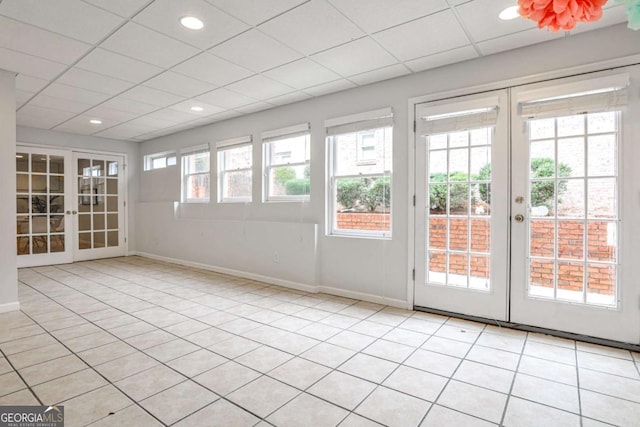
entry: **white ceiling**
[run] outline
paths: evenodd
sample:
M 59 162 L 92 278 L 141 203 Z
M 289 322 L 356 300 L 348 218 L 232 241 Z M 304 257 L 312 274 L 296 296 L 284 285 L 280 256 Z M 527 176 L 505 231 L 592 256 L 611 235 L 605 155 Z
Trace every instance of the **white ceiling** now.
M 0 68 L 17 72 L 17 121 L 19 125 L 133 141 L 141 141 L 186 129 L 378 81 L 566 36 L 537 29 L 534 23 L 521 19 L 500 22 L 497 14 L 516 0 L 46 0 L 0 0 Z M 604 27 L 626 21 L 623 7 L 609 1 L 601 21 L 580 26 L 573 33 Z M 187 15 L 198 16 L 206 24 L 202 31 L 186 30 L 178 20 Z M 89 124 L 90 119 L 102 119 L 102 125 Z M 202 113 L 191 110 L 192 106 L 202 107 Z

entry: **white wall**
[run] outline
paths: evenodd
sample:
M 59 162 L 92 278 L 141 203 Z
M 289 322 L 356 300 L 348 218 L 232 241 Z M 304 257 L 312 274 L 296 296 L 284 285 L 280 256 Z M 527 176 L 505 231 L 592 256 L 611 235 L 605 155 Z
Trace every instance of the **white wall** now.
M 139 172 L 141 165 L 139 158 L 139 143 L 122 141 L 83 135 L 72 134 L 41 129 L 22 127 L 17 127 L 17 134 L 16 138 L 17 144 L 33 144 L 41 146 L 48 146 L 54 148 L 65 148 L 75 151 L 111 153 L 120 155 L 127 154 L 127 164 L 125 169 L 127 180 L 127 193 L 128 236 L 127 240 L 129 251 L 136 251 L 135 228 L 136 202 L 139 198 Z M 13 191 L 15 200 L 15 185 Z
M 162 214 L 180 198 L 179 166 L 149 173 L 142 172 L 140 187 L 140 200 L 157 209 L 148 208 L 138 219 L 147 225 L 144 237 L 138 233 L 138 252 L 190 261 L 198 254 L 198 263 L 221 267 L 238 261 L 221 258 L 218 252 L 234 246 L 243 236 L 214 234 L 221 221 L 258 221 L 266 228 L 270 222 L 318 224 L 315 283 L 305 283 L 330 292 L 400 305 L 411 298 L 407 296 L 409 244 L 411 231 L 408 226 L 410 203 L 408 192 L 410 168 L 414 161 L 409 155 L 411 146 L 409 125 L 414 113 L 408 111 L 408 98 L 474 86 L 493 83 L 566 69 L 565 75 L 571 74 L 570 68 L 607 60 L 640 54 L 640 34 L 620 25 L 386 81 L 217 123 L 144 142 L 141 146 L 141 155 L 173 149 L 178 149 L 250 134 L 254 140 L 254 175 L 253 204 L 223 205 L 215 203 L 217 193 L 212 189 L 212 203 L 204 206 L 181 206 L 179 215 L 169 216 Z M 392 198 L 393 240 L 357 239 L 325 235 L 326 160 L 324 119 L 378 109 L 391 106 L 394 111 L 394 168 Z M 262 203 L 260 167 L 262 152 L 259 138 L 262 131 L 306 122 L 311 122 L 311 201 L 306 203 Z M 280 257 L 279 263 L 273 262 L 270 242 L 256 240 L 251 243 L 257 248 L 254 256 L 263 260 L 257 273 L 270 277 L 281 278 L 287 268 L 295 269 L 297 260 Z M 215 247 L 197 237 L 189 218 L 199 218 L 197 229 L 217 240 Z M 162 236 L 168 233 L 175 237 L 162 245 L 155 236 Z M 245 263 L 245 271 L 255 270 L 255 266 Z M 189 250 L 176 250 L 187 242 Z
M 15 142 L 16 138 L 15 86 L 15 74 L 0 70 L 0 171 L 2 171 L 2 179 L 0 179 L 0 199 L 4 201 L 0 206 L 0 313 L 19 309 L 17 283 L 16 226 L 16 156 Z

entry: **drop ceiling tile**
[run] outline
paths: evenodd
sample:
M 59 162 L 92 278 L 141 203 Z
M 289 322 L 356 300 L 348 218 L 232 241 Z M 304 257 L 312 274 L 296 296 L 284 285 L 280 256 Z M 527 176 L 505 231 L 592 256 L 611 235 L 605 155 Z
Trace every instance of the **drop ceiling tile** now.
M 360 39 L 325 51 L 312 56 L 312 58 L 326 67 L 344 76 L 350 76 L 381 68 L 398 62 L 394 57 L 378 45 L 374 40 L 369 37 L 365 37 Z
M 97 73 L 117 78 L 135 83 L 141 82 L 163 71 L 162 68 L 152 65 L 112 52 L 99 48 L 98 47 L 76 64 L 76 67 Z
M 147 114 L 158 109 L 158 107 L 156 106 L 128 99 L 121 96 L 119 96 L 104 102 L 101 106 L 111 109 L 121 111 L 138 114 L 139 115 L 143 114 Z
M 106 36 L 124 22 L 122 18 L 118 16 L 78 0 L 60 0 L 52 1 L 30 0 L 4 0 L 0 5 L 0 14 L 30 24 L 91 44 L 95 44 Z
M 74 87 L 54 82 L 43 90 L 41 93 L 45 95 L 94 105 L 102 102 L 109 98 L 109 95 L 76 87 Z
M 166 68 L 168 68 L 198 53 L 198 49 L 167 36 L 146 28 L 130 21 L 114 34 L 101 44 L 102 47 L 129 57 L 139 59 L 147 63 Z
M 155 0 L 152 4 L 135 17 L 134 21 L 201 49 L 207 49 L 249 28 L 247 25 L 217 8 L 202 0 Z M 195 16 L 203 21 L 204 27 L 197 31 L 187 29 L 180 24 L 180 18 L 185 16 Z
M 15 81 L 16 89 L 35 93 L 39 91 L 46 86 L 49 82 L 48 80 L 32 77 L 22 74 L 17 74 Z
M 451 10 L 447 10 L 378 33 L 374 36 L 380 44 L 402 61 L 409 60 L 463 46 L 470 43 L 466 35 Z
M 301 58 L 301 54 L 257 30 L 252 29 L 229 40 L 213 48 L 211 52 L 220 57 L 251 70 L 255 72 L 261 72 L 292 61 Z
M 170 106 L 169 109 L 193 115 L 198 117 L 202 117 L 211 115 L 219 113 L 225 110 L 224 108 L 220 107 L 200 101 L 192 100 L 187 100 L 180 103 Z M 193 107 L 198 107 L 202 108 L 202 111 L 193 111 L 191 108 Z
M 91 109 L 84 113 L 86 115 L 91 116 L 98 119 L 111 121 L 114 122 L 125 122 L 133 119 L 139 116 L 141 114 L 131 112 L 118 110 L 106 107 L 105 108 L 104 104 Z
M 68 67 L 66 65 L 25 54 L 0 47 L 0 68 L 5 70 L 43 79 L 52 80 Z
M 355 84 L 345 79 L 341 79 L 336 81 L 305 89 L 304 91 L 314 96 L 319 96 L 340 91 L 349 89 L 357 87 Z
M 270 79 L 261 75 L 256 75 L 227 86 L 228 89 L 249 97 L 254 98 L 258 100 L 262 100 L 286 94 L 294 91 L 294 89 L 288 86 Z
M 166 108 L 164 109 L 158 110 L 145 116 L 147 118 L 155 119 L 167 122 L 174 124 L 182 123 L 192 121 L 198 118 L 198 116 L 175 110 Z
M 49 129 L 69 119 L 75 115 L 75 113 L 39 107 L 35 106 L 25 105 L 17 112 L 16 119 L 17 125 L 31 127 Z
M 447 51 L 405 62 L 405 65 L 415 72 L 436 68 L 442 66 L 475 58 L 479 56 L 473 46 L 470 45 Z
M 269 109 L 274 107 L 274 105 L 264 102 L 259 102 L 242 107 L 238 107 L 237 110 L 238 111 L 244 114 L 248 114 Z
M 95 135 L 101 137 L 117 139 L 127 139 L 132 138 L 145 133 L 152 131 L 152 129 L 148 127 L 133 124 L 129 123 L 123 123 L 125 124 L 118 125 L 98 133 Z
M 145 82 L 144 85 L 150 87 L 172 93 L 173 94 L 185 97 L 192 97 L 214 89 L 217 86 L 170 71 L 167 71 Z
M 202 119 L 199 123 L 204 124 L 217 122 L 241 116 L 244 114 L 240 112 L 233 110 L 227 110 L 227 111 L 210 116 Z
M 263 73 L 264 76 L 271 78 L 294 88 L 301 89 L 325 83 L 339 79 L 339 75 L 320 65 L 307 58 L 303 58 L 294 62 L 284 65 Z
M 242 79 L 254 74 L 253 72 L 208 53 L 203 53 L 174 67 L 173 71 L 210 83 L 217 86 L 222 86 Z
M 340 10 L 368 33 L 372 33 L 416 19 L 448 8 L 446 0 L 395 0 L 391 2 L 387 0 L 330 0 L 332 4 Z
M 532 29 L 478 43 L 477 45 L 483 55 L 488 55 L 521 47 L 564 37 L 564 33 L 561 32 L 555 33 L 548 31 L 541 30 L 536 27 Z
M 628 20 L 624 5 L 616 4 L 618 3 L 608 2 L 603 8 L 603 15 L 601 19 L 595 22 L 583 23 L 579 23 L 574 30 L 571 30 L 571 34 L 577 34 L 625 22 Z
M 123 17 L 129 18 L 154 0 L 86 0 L 84 1 Z
M 350 80 L 359 85 L 365 85 L 377 82 L 402 76 L 410 73 L 411 71 L 405 66 L 401 64 L 397 64 L 367 72 L 349 77 Z
M 256 102 L 256 99 L 239 94 L 223 88 L 218 89 L 199 96 L 194 99 L 197 101 L 201 101 L 212 105 L 230 109 L 250 104 Z
M 311 98 L 311 95 L 307 94 L 303 92 L 296 92 L 288 94 L 268 99 L 267 102 L 271 104 L 281 106 L 279 105 L 284 105 L 301 101 Z
M 23 106 L 30 98 L 32 98 L 35 93 L 31 92 L 24 91 L 19 89 L 16 89 L 15 93 L 16 99 L 16 110 Z
M 42 93 L 40 93 L 29 102 L 29 105 L 40 107 L 65 111 L 78 114 L 91 108 L 93 104 L 84 103 L 76 101 L 49 96 Z
M 143 116 L 132 120 L 127 123 L 133 126 L 138 126 L 145 127 L 151 130 L 157 130 L 162 129 L 173 126 L 175 123 L 164 120 L 162 120 L 147 116 Z
M 506 21 L 500 19 L 498 15 L 504 9 L 514 4 L 514 0 L 476 0 L 461 5 L 457 7 L 457 11 L 465 26 L 470 33 L 474 41 L 478 42 L 537 27 L 533 21 L 521 18 L 518 18 Z
M 111 95 L 115 95 L 133 86 L 133 83 L 98 74 L 78 68 L 74 67 L 65 72 L 56 82 L 80 88 Z
M 90 123 L 90 120 L 97 118 L 89 115 L 79 115 L 55 127 L 53 130 L 79 134 L 91 135 L 118 124 L 117 121 L 102 119 L 103 123 L 98 125 Z
M 0 16 L 0 46 L 43 58 L 66 64 L 70 64 L 74 62 L 90 49 L 93 46 L 51 32 L 4 17 Z
M 310 1 L 278 17 L 259 26 L 260 30 L 293 48 L 307 55 L 315 53 L 355 39 L 365 35 L 362 31 L 324 0 L 310 0 Z
M 303 3 L 308 0 L 271 0 L 267 1 L 263 0 L 206 0 L 210 3 L 232 15 L 253 26 L 257 25 L 282 13 Z
M 122 98 L 125 98 L 160 107 L 165 107 L 184 100 L 186 98 L 184 97 L 172 94 L 164 91 L 151 88 L 144 86 L 137 86 L 121 94 Z

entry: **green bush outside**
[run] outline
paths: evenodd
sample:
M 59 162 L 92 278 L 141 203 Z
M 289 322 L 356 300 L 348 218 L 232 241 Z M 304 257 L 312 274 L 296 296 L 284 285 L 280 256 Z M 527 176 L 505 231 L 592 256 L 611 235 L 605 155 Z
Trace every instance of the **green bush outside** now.
M 461 172 L 454 172 L 449 175 L 450 189 L 450 211 L 455 212 L 466 211 L 468 206 L 469 185 L 467 184 L 468 178 L 468 174 Z M 441 182 L 444 184 L 432 184 L 429 189 L 430 209 L 433 211 L 446 212 L 447 206 L 447 185 L 445 184 L 447 176 L 445 173 L 435 173 L 430 176 L 430 183 L 437 183 Z
M 552 208 L 554 195 L 554 181 L 538 181 L 531 184 L 531 206 L 545 206 L 550 209 Z M 535 158 L 531 160 L 531 178 L 549 178 L 554 176 L 555 172 L 555 161 L 551 158 Z M 481 200 L 489 204 L 491 203 L 490 196 L 490 184 L 479 184 L 479 192 Z M 491 164 L 486 164 L 473 179 L 491 181 Z M 571 176 L 571 167 L 563 163 L 559 163 L 557 174 L 559 178 Z M 562 195 L 567 189 L 567 181 L 558 181 L 558 196 Z
M 292 179 L 286 182 L 285 189 L 287 195 L 306 195 L 310 194 L 310 180 L 307 178 L 303 178 L 301 179 Z
M 296 178 L 296 174 L 295 170 L 291 167 L 283 167 L 275 169 L 275 183 L 286 187 L 286 183 L 291 180 Z
M 390 177 L 381 177 L 379 178 L 356 178 L 342 179 L 338 180 L 337 197 L 337 202 L 341 205 L 344 210 L 359 209 L 365 209 L 370 212 L 374 212 L 380 207 L 387 209 L 391 206 L 391 182 Z
M 383 206 L 388 209 L 390 206 L 390 177 L 383 177 L 373 180 L 369 180 L 373 182 L 368 187 L 366 184 L 361 196 L 361 201 L 363 205 L 367 207 L 370 212 L 374 212 L 378 206 Z
M 338 203 L 345 209 L 353 209 L 359 200 L 365 187 L 365 183 L 363 178 L 354 178 L 352 179 L 348 179 L 338 180 L 337 197 Z

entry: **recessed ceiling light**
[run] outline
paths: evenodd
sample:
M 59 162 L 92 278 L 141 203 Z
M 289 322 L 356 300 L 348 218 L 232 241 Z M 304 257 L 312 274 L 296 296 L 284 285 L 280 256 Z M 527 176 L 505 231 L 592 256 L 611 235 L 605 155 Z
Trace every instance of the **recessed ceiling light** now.
M 89 123 L 96 125 L 98 125 L 102 124 L 102 121 L 98 119 L 93 119 L 89 120 Z
M 195 17 L 191 16 L 185 16 L 180 19 L 180 23 L 185 27 L 192 30 L 199 30 L 203 28 L 204 27 L 204 23 L 199 19 Z
M 514 5 L 506 8 L 500 12 L 499 17 L 502 20 L 511 20 L 520 17 L 520 15 L 518 11 L 519 10 L 519 6 L 518 5 Z
M 203 107 L 197 106 L 192 106 L 191 109 L 192 111 L 197 112 L 202 112 L 204 110 Z

